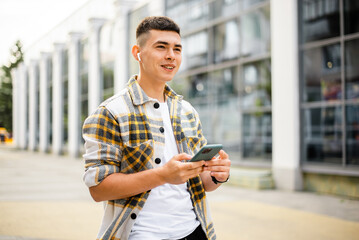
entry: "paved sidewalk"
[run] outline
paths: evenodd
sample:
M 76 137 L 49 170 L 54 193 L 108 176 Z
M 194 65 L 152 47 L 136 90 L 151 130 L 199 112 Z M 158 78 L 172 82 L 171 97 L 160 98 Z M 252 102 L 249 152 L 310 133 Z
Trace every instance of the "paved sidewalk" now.
M 93 202 L 89 195 L 88 191 L 82 181 L 83 163 L 81 159 L 55 156 L 50 154 L 34 153 L 26 151 L 18 151 L 10 147 L 1 145 L 0 150 L 0 240 L 88 240 L 95 239 L 102 218 L 102 204 Z M 359 239 L 359 202 L 336 197 L 300 192 L 286 192 L 274 190 L 257 191 L 224 185 L 219 189 L 208 194 L 212 215 L 219 240 L 247 240 L 266 239 L 280 240 L 284 239 L 299 240 L 313 239 L 320 240 L 350 240 Z

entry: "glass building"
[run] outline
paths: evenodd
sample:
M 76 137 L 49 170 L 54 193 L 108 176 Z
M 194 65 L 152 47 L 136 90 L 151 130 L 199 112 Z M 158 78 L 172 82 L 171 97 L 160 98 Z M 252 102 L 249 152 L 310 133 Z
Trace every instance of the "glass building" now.
M 222 143 L 226 151 L 230 153 L 233 169 L 231 174 L 234 184 L 240 185 L 246 171 L 254 171 L 260 183 L 263 170 L 277 188 L 291 190 L 307 190 L 359 198 L 359 91 L 359 3 L 354 0 L 200 0 L 109 1 L 92 0 L 81 9 L 74 13 L 25 52 L 25 63 L 15 71 L 14 94 L 17 101 L 13 115 L 28 120 L 26 125 L 14 120 L 14 133 L 15 143 L 19 148 L 77 156 L 82 152 L 81 125 L 86 117 L 99 103 L 124 87 L 129 77 L 138 72 L 138 64 L 131 55 L 130 48 L 135 42 L 135 31 L 138 24 L 144 17 L 154 15 L 166 15 L 175 20 L 181 28 L 183 59 L 181 69 L 170 84 L 174 90 L 194 105 L 200 115 L 204 133 L 209 143 Z M 37 86 L 37 92 L 24 89 L 25 84 L 39 83 L 46 81 L 45 87 Z M 38 137 L 31 136 L 39 130 Z M 37 112 L 36 117 L 32 113 L 34 108 Z M 63 120 L 57 122 L 58 115 Z M 25 140 L 19 137 L 26 135 Z

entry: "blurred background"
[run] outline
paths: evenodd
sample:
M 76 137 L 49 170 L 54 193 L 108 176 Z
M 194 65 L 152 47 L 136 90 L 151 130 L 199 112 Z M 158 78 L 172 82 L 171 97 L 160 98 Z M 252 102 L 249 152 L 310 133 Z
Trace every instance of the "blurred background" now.
M 2 71 L 0 75 L 0 136 L 2 142 L 19 150 L 79 158 L 83 152 L 83 140 L 81 136 L 81 127 L 84 120 L 101 102 L 123 88 L 130 77 L 138 71 L 138 64 L 131 55 L 130 48 L 135 42 L 135 31 L 138 24 L 144 17 L 154 15 L 165 15 L 174 19 L 180 26 L 183 46 L 183 60 L 181 68 L 174 80 L 170 83 L 174 90 L 194 105 L 200 115 L 205 135 L 210 143 L 222 143 L 232 159 L 231 183 L 234 187 L 250 189 L 272 189 L 330 194 L 348 199 L 359 200 L 359 2 L 355 0 L 148 0 L 131 1 L 117 0 L 63 1 L 66 8 L 62 11 L 57 1 L 48 1 L 41 11 L 39 23 L 47 22 L 47 8 L 57 13 L 54 22 L 48 21 L 49 26 L 37 25 L 26 25 L 26 31 L 1 51 Z M 33 37 L 24 44 L 22 39 L 29 35 Z M 17 28 L 11 28 L 8 33 L 17 32 Z M 34 13 L 29 19 L 35 18 Z

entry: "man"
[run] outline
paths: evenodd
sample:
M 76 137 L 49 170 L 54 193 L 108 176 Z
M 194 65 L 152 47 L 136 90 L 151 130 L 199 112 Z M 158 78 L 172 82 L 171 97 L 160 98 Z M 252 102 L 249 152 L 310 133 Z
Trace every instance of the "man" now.
M 182 50 L 180 30 L 176 23 L 166 17 L 147 17 L 139 25 L 136 32 L 137 44 L 132 47 L 132 55 L 139 63 L 139 75 L 129 79 L 128 87 L 100 105 L 97 110 L 86 119 L 83 128 L 86 152 L 84 156 L 86 162 L 84 179 L 95 201 L 106 201 L 103 221 L 97 239 L 157 240 L 162 239 L 216 239 L 206 200 L 205 191 L 212 191 L 229 178 L 230 162 L 227 154 L 222 150 L 217 157 L 209 161 L 187 162 L 202 146 L 206 145 L 198 115 L 194 108 L 173 91 L 167 84 L 174 76 L 180 67 Z

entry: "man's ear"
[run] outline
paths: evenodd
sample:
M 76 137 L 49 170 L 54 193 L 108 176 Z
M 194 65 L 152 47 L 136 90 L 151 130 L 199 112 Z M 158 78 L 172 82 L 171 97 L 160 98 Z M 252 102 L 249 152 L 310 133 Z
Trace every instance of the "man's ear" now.
M 138 45 L 134 45 L 132 48 L 132 51 L 131 52 L 135 60 L 140 61 L 142 60 L 139 58 L 140 49 Z

